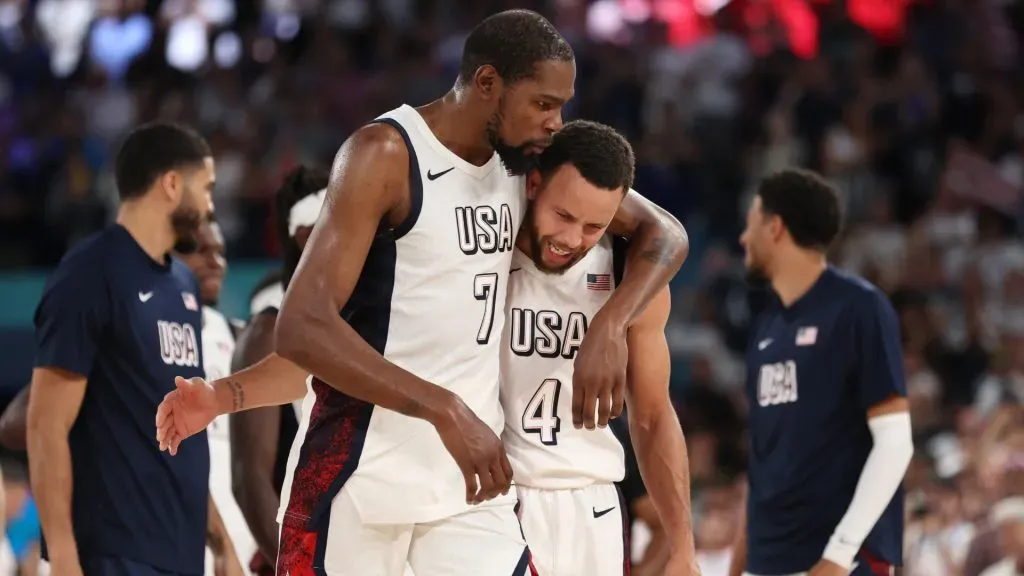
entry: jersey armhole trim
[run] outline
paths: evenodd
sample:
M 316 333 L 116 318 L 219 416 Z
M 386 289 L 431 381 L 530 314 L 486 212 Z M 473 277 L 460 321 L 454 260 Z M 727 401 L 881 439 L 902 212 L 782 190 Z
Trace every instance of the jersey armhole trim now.
M 613 269 L 614 281 L 616 289 L 621 284 L 624 273 L 625 264 L 629 243 L 628 239 L 618 236 L 612 236 Z
M 410 210 L 405 220 L 397 227 L 392 230 L 392 240 L 398 240 L 412 230 L 418 220 L 422 208 L 423 196 L 423 187 L 422 178 L 415 149 L 408 133 L 400 123 L 392 118 L 381 118 L 370 123 L 380 123 L 389 125 L 397 131 L 405 143 L 409 157 Z

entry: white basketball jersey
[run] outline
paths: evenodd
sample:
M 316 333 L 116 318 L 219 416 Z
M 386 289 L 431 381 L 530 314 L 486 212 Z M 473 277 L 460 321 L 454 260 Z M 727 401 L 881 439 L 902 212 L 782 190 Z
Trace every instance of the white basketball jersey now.
M 623 448 L 610 429 L 578 430 L 572 424 L 572 386 L 574 361 L 590 322 L 608 299 L 615 285 L 615 262 L 611 238 L 606 235 L 582 260 L 562 274 L 545 273 L 538 269 L 530 258 L 517 250 L 514 257 L 506 306 L 508 318 L 501 351 L 502 369 L 501 399 L 506 421 L 502 437 L 513 468 L 516 483 L 536 489 L 576 489 L 600 482 L 619 482 L 625 474 Z
M 238 555 L 248 574 L 247 563 L 257 548 L 232 491 L 230 430 L 228 415 L 222 415 L 214 420 L 207 429 L 210 449 L 210 492 Z M 231 373 L 231 361 L 235 346 L 235 339 L 228 320 L 217 310 L 208 306 L 203 306 L 203 325 L 201 333 L 205 374 L 208 381 L 226 377 Z
M 390 124 L 406 139 L 410 160 L 411 215 L 405 226 L 376 238 L 359 282 L 379 287 L 352 297 L 348 306 L 362 306 L 348 317 L 350 324 L 389 361 L 421 378 L 455 392 L 478 417 L 500 435 L 504 422 L 498 395 L 501 335 L 504 329 L 506 288 L 516 236 L 525 211 L 525 179 L 508 175 L 496 154 L 483 166 L 474 166 L 444 147 L 415 109 L 405 104 L 377 119 Z M 358 465 L 344 484 L 365 523 L 427 523 L 466 511 L 464 478 L 431 423 L 372 406 L 361 446 L 357 450 Z M 306 451 L 290 478 L 296 487 L 284 491 L 295 499 L 318 482 L 307 464 L 321 456 Z M 299 424 L 307 429 L 305 445 L 325 444 L 334 424 L 326 421 Z M 298 502 L 288 510 L 288 516 L 310 516 L 309 506 Z M 317 418 L 323 401 L 317 394 L 316 405 L 303 419 Z M 321 387 L 328 400 L 338 393 Z

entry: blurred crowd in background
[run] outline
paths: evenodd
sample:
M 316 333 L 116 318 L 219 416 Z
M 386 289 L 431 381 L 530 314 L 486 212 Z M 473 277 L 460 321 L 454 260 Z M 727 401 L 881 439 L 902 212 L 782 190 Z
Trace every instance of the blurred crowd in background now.
M 1016 536 L 999 539 L 987 515 L 995 501 L 1024 491 L 1024 247 L 1020 232 L 1024 183 L 1024 82 L 1020 57 L 1024 35 L 1024 3 L 1007 0 L 246 0 L 0 0 L 0 272 L 54 266 L 69 245 L 110 222 L 117 206 L 109 162 L 120 136 L 137 123 L 157 118 L 193 124 L 211 141 L 217 166 L 216 213 L 227 238 L 229 262 L 276 258 L 271 197 L 285 173 L 299 163 L 327 166 L 341 142 L 359 125 L 400 103 L 423 104 L 443 94 L 455 79 L 463 38 L 480 18 L 506 7 L 533 8 L 548 16 L 571 42 L 577 53 L 577 94 L 565 114 L 609 123 L 628 136 L 638 152 L 636 189 L 675 214 L 691 233 L 692 253 L 673 286 L 672 389 L 689 445 L 696 533 L 705 576 L 726 575 L 746 457 L 743 354 L 752 310 L 737 242 L 748 202 L 761 176 L 789 165 L 821 171 L 840 188 L 846 203 L 847 229 L 832 253 L 833 263 L 864 275 L 889 293 L 900 317 L 917 452 L 907 479 L 906 576 L 977 576 L 999 561 L 1024 573 L 1024 517 L 1017 520 Z M 37 550 L 38 528 L 19 455 L 3 461 L 10 553 L 24 560 Z M 656 526 L 636 532 L 638 574 L 643 575 L 642 548 L 659 540 Z M 643 486 L 632 486 L 634 508 L 644 510 Z

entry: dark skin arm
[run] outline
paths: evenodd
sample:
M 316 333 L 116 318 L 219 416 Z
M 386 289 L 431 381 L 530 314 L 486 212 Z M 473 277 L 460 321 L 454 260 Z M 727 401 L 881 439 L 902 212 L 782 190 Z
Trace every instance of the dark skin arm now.
M 631 239 L 626 262 L 626 273 L 621 283 L 591 323 L 574 363 L 572 412 L 574 427 L 592 429 L 606 426 L 610 418 L 618 417 L 623 410 L 627 377 L 628 350 L 625 333 L 679 270 L 688 253 L 689 245 L 685 229 L 675 218 L 634 191 L 629 191 L 608 229 L 610 233 Z
M 468 503 L 482 502 L 510 489 L 512 470 L 498 437 L 454 394 L 387 361 L 362 338 L 338 313 L 346 305 L 358 280 L 380 223 L 395 228 L 410 214 L 409 154 L 400 136 L 391 126 L 375 124 L 360 129 L 339 149 L 333 168 L 324 206 L 287 291 L 276 325 L 276 352 L 334 388 L 362 401 L 432 423 L 465 477 Z
M 232 413 L 230 417 L 233 494 L 262 555 L 272 562 L 276 559 L 278 547 L 278 528 L 276 519 L 279 503 L 279 498 L 274 483 L 274 470 L 277 457 L 281 407 L 273 406 Z M 255 316 L 239 336 L 232 362 L 232 373 L 253 365 L 273 353 L 274 329 L 277 314 L 273 312 L 264 312 Z
M 689 465 L 684 437 L 668 392 L 671 358 L 665 335 L 665 327 L 670 311 L 670 297 L 666 287 L 631 328 L 628 335 L 630 350 L 628 398 L 630 436 L 634 446 L 640 471 L 649 495 L 668 538 L 672 563 L 668 574 L 690 573 L 695 561 L 695 555 L 691 515 Z
M 26 450 L 26 433 L 30 386 L 25 386 L 13 399 L 0 417 L 0 445 L 8 449 L 17 451 Z

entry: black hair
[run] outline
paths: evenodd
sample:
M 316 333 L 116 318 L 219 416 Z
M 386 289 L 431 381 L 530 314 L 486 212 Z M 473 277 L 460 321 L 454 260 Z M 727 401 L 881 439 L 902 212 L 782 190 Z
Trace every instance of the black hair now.
M 536 12 L 518 9 L 500 12 L 485 19 L 472 30 L 465 43 L 459 71 L 459 83 L 468 84 L 481 66 L 488 65 L 493 66 L 501 78 L 509 85 L 520 80 L 533 77 L 537 64 L 549 60 L 568 62 L 574 59 L 573 49 L 549 21 Z
M 325 171 L 300 165 L 289 173 L 275 195 L 276 218 L 275 226 L 283 257 L 282 283 L 286 288 L 297 267 L 301 254 L 301 249 L 295 239 L 289 233 L 289 218 L 291 210 L 299 201 L 327 187 L 329 176 Z
M 205 159 L 213 155 L 206 140 L 192 129 L 178 124 L 155 122 L 140 126 L 131 132 L 122 143 L 115 160 L 115 178 L 121 200 L 129 200 L 144 195 L 161 175 L 173 170 L 202 165 Z
M 758 191 L 764 213 L 779 216 L 796 244 L 803 248 L 826 250 L 839 234 L 842 226 L 842 207 L 837 189 L 818 174 L 808 170 L 789 168 L 766 177 L 761 181 Z
M 564 164 L 572 164 L 588 182 L 600 188 L 608 190 L 627 190 L 632 186 L 634 175 L 635 159 L 633 149 L 627 140 L 612 127 L 595 122 L 583 120 L 576 120 L 566 124 L 562 129 L 553 136 L 551 143 L 540 156 L 538 163 L 541 174 L 546 178 Z

